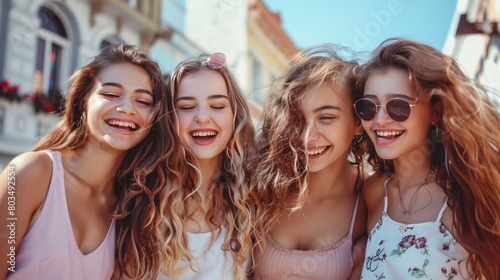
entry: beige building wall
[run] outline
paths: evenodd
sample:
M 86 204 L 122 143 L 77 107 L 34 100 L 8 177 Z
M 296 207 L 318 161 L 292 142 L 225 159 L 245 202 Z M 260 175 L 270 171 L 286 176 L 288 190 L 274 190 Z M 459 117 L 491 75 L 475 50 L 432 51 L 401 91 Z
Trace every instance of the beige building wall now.
M 500 0 L 458 0 L 454 16 L 450 26 L 450 30 L 443 49 L 444 53 L 450 55 L 456 59 L 471 78 L 475 79 L 484 85 L 500 91 L 500 31 L 499 27 L 500 15 Z

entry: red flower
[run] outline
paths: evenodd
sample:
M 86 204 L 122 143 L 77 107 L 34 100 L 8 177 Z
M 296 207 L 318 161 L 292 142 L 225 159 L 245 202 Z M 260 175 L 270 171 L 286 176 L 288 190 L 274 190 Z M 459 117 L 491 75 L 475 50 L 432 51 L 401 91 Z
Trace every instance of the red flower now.
M 45 106 L 45 110 L 48 112 L 53 112 L 54 110 L 54 106 L 52 104 L 48 104 Z
M 416 238 L 415 244 L 415 248 L 417 249 L 421 249 L 426 247 L 426 239 L 425 237 L 421 237 L 417 239 Z
M 406 235 L 399 244 L 399 247 L 403 249 L 409 248 L 415 244 L 415 235 Z
M 2 84 L 0 85 L 2 89 L 6 89 L 9 88 L 9 84 L 8 81 L 4 80 L 0 83 Z

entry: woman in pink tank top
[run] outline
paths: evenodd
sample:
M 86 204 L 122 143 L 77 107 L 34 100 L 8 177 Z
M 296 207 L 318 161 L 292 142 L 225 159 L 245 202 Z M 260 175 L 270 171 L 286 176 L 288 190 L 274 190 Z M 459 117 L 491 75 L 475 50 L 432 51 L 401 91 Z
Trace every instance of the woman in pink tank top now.
M 359 63 L 343 59 L 333 46 L 326 45 L 301 52 L 290 59 L 284 72 L 274 83 L 263 114 L 262 129 L 257 138 L 259 162 L 252 180 L 252 195 L 257 208 L 255 222 L 254 279 L 359 279 L 361 262 L 363 258 L 365 235 L 365 213 L 363 203 L 359 201 L 359 193 L 363 179 L 362 157 L 364 153 L 361 144 L 362 127 L 353 110 L 353 104 L 356 99 L 354 72 Z
M 0 239 L 0 278 L 17 279 L 110 279 L 114 269 L 115 247 L 115 224 L 113 216 L 117 203 L 129 189 L 138 192 L 145 188 L 146 181 L 156 175 L 154 169 L 159 158 L 168 153 L 167 149 L 172 142 L 164 132 L 174 130 L 173 124 L 159 121 L 169 110 L 165 97 L 165 89 L 160 69 L 148 54 L 131 45 L 119 44 L 106 47 L 85 66 L 75 72 L 71 78 L 66 100 L 64 114 L 58 124 L 31 151 L 20 155 L 12 160 L 0 176 Z
M 370 232 L 361 279 L 500 279 L 500 155 L 500 114 L 491 97 L 494 92 L 487 91 L 468 78 L 456 61 L 433 47 L 409 40 L 394 38 L 384 42 L 375 50 L 361 70 L 358 85 L 364 95 L 354 106 L 370 141 L 368 146 L 370 162 L 377 172 L 366 180 L 363 191 L 368 211 L 368 228 Z

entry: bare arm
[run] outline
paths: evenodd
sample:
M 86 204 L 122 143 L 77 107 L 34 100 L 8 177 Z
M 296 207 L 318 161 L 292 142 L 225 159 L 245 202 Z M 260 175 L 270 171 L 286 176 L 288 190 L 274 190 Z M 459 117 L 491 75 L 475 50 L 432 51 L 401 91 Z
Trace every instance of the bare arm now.
M 362 237 L 355 241 L 352 248 L 352 252 L 353 264 L 354 264 L 353 269 L 349 278 L 351 280 L 359 280 L 361 276 L 362 268 L 362 267 L 364 263 L 365 256 L 365 252 L 367 241 L 367 237 L 368 236 L 364 235 Z
M 0 175 L 0 278 L 6 277 L 8 271 L 15 271 L 17 262 L 16 257 L 16 253 L 27 231 L 34 214 L 44 201 L 51 176 L 52 166 L 51 160 L 45 153 L 39 152 L 32 152 L 23 154 L 17 157 L 10 162 Z

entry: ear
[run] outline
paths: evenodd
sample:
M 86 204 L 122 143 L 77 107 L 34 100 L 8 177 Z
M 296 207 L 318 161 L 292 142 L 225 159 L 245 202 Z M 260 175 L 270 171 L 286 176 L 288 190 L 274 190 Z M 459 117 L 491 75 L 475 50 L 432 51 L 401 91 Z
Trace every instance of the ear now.
M 440 121 L 442 117 L 443 109 L 443 105 L 442 100 L 439 100 L 433 105 L 432 110 L 432 116 L 431 123 L 434 125 L 440 122 Z
M 364 130 L 363 128 L 360 120 L 356 120 L 355 133 L 356 136 L 360 136 L 363 135 Z

